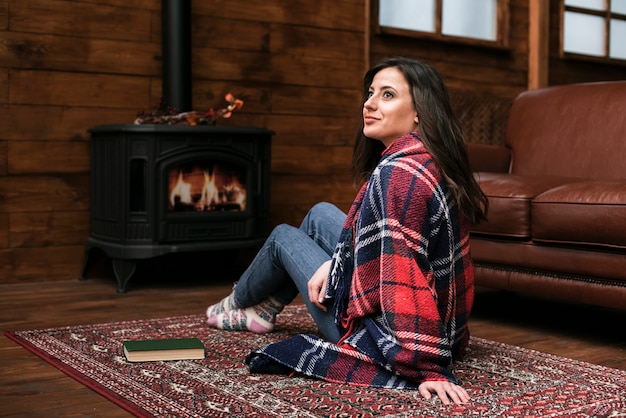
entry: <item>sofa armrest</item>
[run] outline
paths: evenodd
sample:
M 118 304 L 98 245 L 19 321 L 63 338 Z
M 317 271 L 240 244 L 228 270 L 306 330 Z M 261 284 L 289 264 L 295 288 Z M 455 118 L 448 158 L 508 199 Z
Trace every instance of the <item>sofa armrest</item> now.
M 475 143 L 468 143 L 467 146 L 469 161 L 472 172 L 485 172 L 508 173 L 510 168 L 511 154 L 511 150 L 503 146 L 481 144 Z

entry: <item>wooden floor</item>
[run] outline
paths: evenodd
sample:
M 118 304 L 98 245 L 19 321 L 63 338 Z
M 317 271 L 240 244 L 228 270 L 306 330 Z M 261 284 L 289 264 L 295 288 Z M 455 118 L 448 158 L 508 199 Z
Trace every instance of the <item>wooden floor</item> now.
M 129 284 L 128 293 L 118 294 L 115 280 L 104 267 L 97 276 L 83 281 L 50 282 L 0 285 L 0 322 L 3 333 L 0 339 L 0 417 L 63 417 L 67 416 L 116 417 L 129 417 L 128 413 L 56 369 L 5 337 L 4 330 L 19 330 L 202 313 L 208 304 L 217 301 L 230 292 L 236 272 L 223 266 L 228 260 L 218 258 L 206 262 L 211 265 L 198 273 L 194 267 L 185 275 L 158 265 L 139 271 Z M 514 294 L 478 289 L 471 324 L 472 335 L 615 368 L 626 370 L 626 312 L 542 300 Z

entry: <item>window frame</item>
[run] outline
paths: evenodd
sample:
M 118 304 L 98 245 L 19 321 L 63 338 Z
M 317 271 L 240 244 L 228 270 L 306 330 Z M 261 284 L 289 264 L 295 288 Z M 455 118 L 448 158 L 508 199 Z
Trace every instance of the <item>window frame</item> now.
M 611 0 L 606 0 L 606 10 L 600 10 L 583 8 L 575 6 L 570 6 L 565 4 L 565 0 L 559 0 L 560 12 L 559 51 L 559 57 L 563 59 L 571 59 L 601 63 L 622 65 L 626 66 L 626 58 L 615 58 L 609 56 L 611 43 L 610 30 L 611 19 L 616 19 L 626 22 L 626 14 L 616 13 L 611 11 Z M 604 19 L 604 38 L 605 42 L 604 55 L 602 56 L 588 55 L 579 53 L 564 51 L 565 37 L 565 13 L 566 11 L 584 14 L 591 16 L 600 17 Z
M 442 20 L 443 0 L 435 0 L 435 31 L 431 32 L 403 29 L 380 25 L 379 12 L 379 2 L 385 0 L 373 0 L 373 20 L 375 23 L 375 30 L 378 35 L 391 35 L 431 40 L 475 46 L 506 50 L 510 49 L 510 39 L 509 35 L 510 29 L 510 0 L 497 0 L 496 31 L 496 40 L 488 40 L 459 36 L 446 35 L 442 33 Z

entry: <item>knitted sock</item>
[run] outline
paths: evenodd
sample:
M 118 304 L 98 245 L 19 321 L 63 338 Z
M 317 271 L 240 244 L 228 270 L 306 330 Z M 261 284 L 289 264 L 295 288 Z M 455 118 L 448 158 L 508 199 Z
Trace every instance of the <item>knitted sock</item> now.
M 219 303 L 209 306 L 206 311 L 207 322 L 210 326 L 215 327 L 217 318 L 218 315 L 238 308 L 234 300 L 234 293 L 231 293 L 230 295 L 223 299 Z
M 256 333 L 267 333 L 273 331 L 276 317 L 283 309 L 284 305 L 275 300 L 271 297 L 256 305 L 248 308 L 240 309 L 234 309 L 217 314 L 215 327 L 225 330 L 242 331 L 250 331 Z

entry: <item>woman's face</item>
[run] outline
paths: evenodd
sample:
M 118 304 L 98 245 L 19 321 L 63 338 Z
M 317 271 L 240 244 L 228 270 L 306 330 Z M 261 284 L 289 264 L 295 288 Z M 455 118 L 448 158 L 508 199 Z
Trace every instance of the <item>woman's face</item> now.
M 414 107 L 408 83 L 403 74 L 396 67 L 389 67 L 379 71 L 374 77 L 369 90 L 369 95 L 363 107 L 363 115 L 364 123 L 363 134 L 368 137 L 383 142 L 387 147 L 398 138 L 417 129 L 418 123 L 418 116 Z

